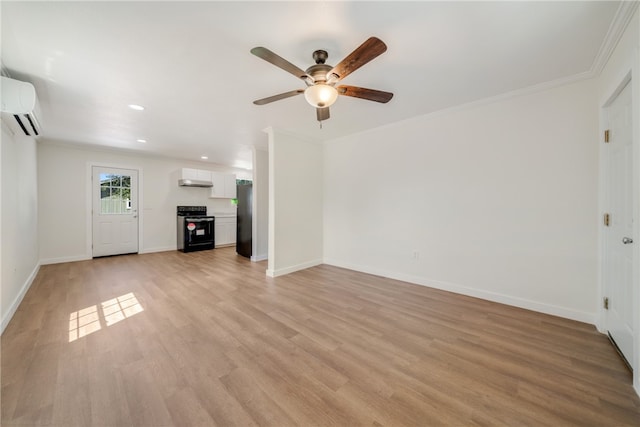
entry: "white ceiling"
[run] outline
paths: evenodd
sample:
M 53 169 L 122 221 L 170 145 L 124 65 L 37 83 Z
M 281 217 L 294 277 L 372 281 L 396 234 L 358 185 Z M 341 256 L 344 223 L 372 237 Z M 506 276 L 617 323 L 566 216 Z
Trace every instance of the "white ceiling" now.
M 529 2 L 306 2 L 1 2 L 2 63 L 11 77 L 34 83 L 40 100 L 44 139 L 108 146 L 194 160 L 208 154 L 210 162 L 237 167 L 251 167 L 251 145 L 266 145 L 264 128 L 272 126 L 324 140 L 543 83 L 591 72 L 620 3 L 611 1 Z M 312 52 L 320 48 L 329 52 L 328 64 L 335 65 L 370 36 L 377 36 L 387 44 L 388 51 L 344 79 L 342 83 L 393 92 L 395 96 L 387 105 L 342 96 L 331 109 L 331 118 L 319 129 L 314 110 L 301 95 L 262 106 L 252 105 L 253 100 L 304 87 L 295 77 L 249 53 L 252 47 L 264 46 L 303 69 L 313 64 Z M 126 107 L 133 103 L 147 107 L 142 113 Z M 140 138 L 147 139 L 146 145 L 135 141 Z

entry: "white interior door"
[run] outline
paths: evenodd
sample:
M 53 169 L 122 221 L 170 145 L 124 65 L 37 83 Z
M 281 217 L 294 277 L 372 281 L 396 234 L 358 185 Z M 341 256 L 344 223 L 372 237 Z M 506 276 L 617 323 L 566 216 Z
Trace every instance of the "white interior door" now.
M 92 174 L 92 253 L 93 257 L 134 253 L 138 253 L 138 171 L 134 170 L 102 167 L 92 167 Z
M 633 159 L 632 152 L 632 104 L 631 83 L 629 82 L 606 109 L 609 133 L 609 142 L 606 146 L 607 154 L 607 182 L 606 186 L 607 208 L 609 215 L 609 226 L 605 228 L 605 247 L 604 264 L 605 296 L 608 300 L 608 309 L 605 314 L 607 330 L 626 359 L 633 366 L 634 331 L 633 316 L 633 258 L 634 246 L 638 243 L 633 241 L 634 204 L 632 174 Z

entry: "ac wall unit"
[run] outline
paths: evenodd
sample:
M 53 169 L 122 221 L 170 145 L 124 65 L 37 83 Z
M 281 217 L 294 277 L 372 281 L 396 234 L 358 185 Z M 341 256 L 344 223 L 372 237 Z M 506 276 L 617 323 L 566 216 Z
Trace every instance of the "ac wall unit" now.
M 35 89 L 31 83 L 15 80 L 4 76 L 0 76 L 1 111 L 4 119 L 14 124 L 17 131 L 23 133 L 28 136 L 36 137 L 40 135 L 40 123 L 35 111 L 37 108 L 37 99 Z

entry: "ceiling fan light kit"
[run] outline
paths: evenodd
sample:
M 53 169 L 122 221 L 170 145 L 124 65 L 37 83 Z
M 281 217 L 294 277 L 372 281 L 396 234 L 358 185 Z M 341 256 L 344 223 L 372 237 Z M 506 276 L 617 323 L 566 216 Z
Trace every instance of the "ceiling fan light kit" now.
M 316 109 L 317 120 L 321 122 L 330 118 L 329 107 L 334 104 L 339 95 L 353 97 L 382 103 L 386 103 L 393 97 L 393 93 L 353 86 L 338 86 L 336 89 L 335 84 L 356 70 L 386 51 L 387 47 L 381 40 L 372 36 L 334 67 L 325 64 L 329 54 L 323 50 L 317 50 L 313 52 L 313 58 L 316 63 L 304 71 L 271 51 L 263 47 L 257 47 L 250 50 L 252 54 L 288 72 L 303 81 L 307 86 L 305 90 L 300 89 L 287 92 L 254 101 L 255 105 L 262 105 L 304 93 L 306 101 Z
M 328 107 L 335 103 L 338 97 L 338 90 L 334 87 L 330 85 L 320 83 L 308 87 L 304 92 L 305 98 L 310 105 L 316 108 L 321 108 Z

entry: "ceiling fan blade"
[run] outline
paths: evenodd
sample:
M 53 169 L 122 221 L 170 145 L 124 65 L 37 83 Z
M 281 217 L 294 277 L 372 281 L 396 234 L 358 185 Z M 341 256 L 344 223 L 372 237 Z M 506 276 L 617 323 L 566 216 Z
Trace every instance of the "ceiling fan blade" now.
M 330 114 L 329 107 L 325 107 L 321 108 L 316 108 L 317 118 L 318 121 L 320 122 L 324 120 L 326 120 L 330 118 Z
M 393 93 L 359 87 L 353 86 L 342 85 L 338 87 L 337 86 L 338 94 L 341 95 L 359 98 L 378 102 L 382 103 L 386 103 L 393 98 Z
M 298 78 L 305 80 L 311 79 L 311 83 L 313 81 L 309 75 L 305 71 L 294 65 L 278 55 L 266 48 L 262 47 L 254 47 L 250 52 L 256 56 L 288 72 L 292 74 Z
M 350 54 L 331 70 L 327 74 L 327 79 L 328 83 L 332 83 L 337 82 L 372 60 L 387 50 L 386 44 L 376 37 L 371 37 Z
M 283 99 L 284 99 L 304 93 L 304 89 L 295 90 L 283 93 L 253 101 L 254 105 L 262 105 L 266 104 Z

